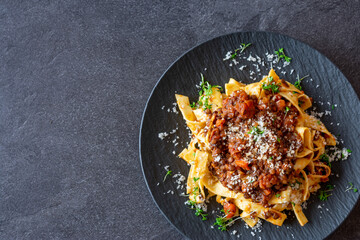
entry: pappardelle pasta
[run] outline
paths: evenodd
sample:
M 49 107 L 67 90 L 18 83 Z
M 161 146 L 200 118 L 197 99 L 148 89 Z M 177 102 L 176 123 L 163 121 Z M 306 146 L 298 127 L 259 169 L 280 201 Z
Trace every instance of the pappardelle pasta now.
M 316 192 L 320 187 L 319 183 L 328 181 L 331 170 L 326 164 L 320 161 L 320 156 L 324 154 L 326 145 L 336 145 L 336 140 L 333 136 L 318 119 L 305 113 L 305 110 L 312 106 L 312 99 L 303 92 L 287 81 L 280 79 L 272 68 L 268 75 L 258 82 L 246 85 L 231 78 L 225 86 L 225 93 L 221 93 L 221 86 L 212 86 L 202 80 L 203 89 L 197 103 L 190 104 L 188 97 L 176 94 L 177 103 L 186 122 L 192 133 L 192 139 L 188 146 L 178 155 L 191 166 L 187 180 L 187 192 L 192 203 L 200 204 L 212 196 L 216 196 L 216 201 L 223 205 L 226 218 L 230 219 L 236 216 L 242 219 L 251 227 L 255 226 L 260 218 L 279 226 L 282 225 L 287 216 L 282 211 L 287 210 L 293 210 L 301 226 L 305 225 L 308 221 L 302 210 L 301 204 L 309 198 L 311 193 Z

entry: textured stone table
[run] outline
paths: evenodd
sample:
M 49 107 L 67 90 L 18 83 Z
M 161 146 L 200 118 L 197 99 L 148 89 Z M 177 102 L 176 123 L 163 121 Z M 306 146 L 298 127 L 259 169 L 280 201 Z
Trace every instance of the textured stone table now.
M 171 3 L 167 1 L 66 1 L 12 1 L 0 1 L 0 213 L 0 239 L 184 239 L 165 219 L 156 208 L 146 187 L 143 179 L 138 156 L 138 135 L 142 111 L 153 86 L 165 70 L 178 56 L 191 47 L 214 37 L 235 31 L 258 30 L 279 32 L 308 43 L 332 60 L 342 70 L 359 95 L 360 35 L 360 0 L 300 1 L 247 1 L 190 1 Z M 360 208 L 359 203 L 347 220 L 329 239 L 360 239 L 359 219 Z

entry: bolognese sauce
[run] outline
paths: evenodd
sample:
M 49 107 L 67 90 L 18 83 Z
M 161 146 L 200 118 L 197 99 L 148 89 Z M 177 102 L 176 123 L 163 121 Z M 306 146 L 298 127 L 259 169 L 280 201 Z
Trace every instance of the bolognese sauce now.
M 299 171 L 294 171 L 295 157 L 296 152 L 302 150 L 303 146 L 301 137 L 295 131 L 295 127 L 297 123 L 298 110 L 293 106 L 279 94 L 268 91 L 260 98 L 248 95 L 244 90 L 238 90 L 227 98 L 223 100 L 223 107 L 213 112 L 207 123 L 207 128 L 211 131 L 209 140 L 212 153 L 213 159 L 209 166 L 210 171 L 224 186 L 233 191 L 243 193 L 245 198 L 250 199 L 267 207 L 269 206 L 268 201 L 275 193 L 284 190 L 289 184 L 289 180 L 300 175 Z

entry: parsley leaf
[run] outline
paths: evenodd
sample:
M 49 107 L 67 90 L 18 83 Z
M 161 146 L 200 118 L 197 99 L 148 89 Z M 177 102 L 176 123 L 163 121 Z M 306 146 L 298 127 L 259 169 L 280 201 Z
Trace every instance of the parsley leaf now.
M 230 59 L 235 59 L 237 55 L 237 52 L 241 49 L 239 48 L 237 49 L 235 49 L 234 52 L 230 57 Z
M 201 216 L 203 221 L 207 220 L 207 218 L 208 214 L 205 214 L 201 207 L 198 206 L 196 202 L 197 195 L 198 196 L 200 194 L 200 190 L 199 187 L 195 187 L 192 193 L 195 200 L 195 201 L 189 200 L 185 203 L 189 205 L 190 205 L 190 209 L 194 209 L 195 211 L 195 215 L 197 216 Z M 194 182 L 196 178 L 194 176 Z M 196 182 L 198 180 L 197 178 Z
M 320 160 L 323 162 L 327 163 L 327 164 L 331 169 L 331 163 L 330 163 L 328 155 L 324 153 L 325 154 L 320 155 Z
M 277 54 L 279 61 L 282 57 L 286 62 L 291 62 L 291 59 L 293 59 L 285 55 L 284 49 L 282 48 L 281 48 L 277 51 L 275 51 L 275 54 Z
M 195 182 L 200 179 L 200 177 L 196 178 L 196 177 L 193 178 L 194 182 Z
M 210 85 L 209 82 L 205 81 L 204 77 L 202 73 L 200 73 L 201 77 L 201 81 L 200 86 L 201 90 L 199 92 L 200 99 L 199 100 L 197 103 L 193 102 L 193 103 L 189 105 L 193 108 L 197 108 L 201 107 L 204 109 L 202 110 L 211 109 L 212 105 L 210 103 L 209 105 L 209 100 L 212 93 L 213 95 L 213 88 L 217 88 L 218 91 L 221 91 L 222 89 L 223 88 L 217 85 Z
M 327 185 L 325 189 L 326 190 L 321 190 L 319 195 L 319 199 L 322 201 L 327 201 L 325 200 L 329 199 L 327 198 L 333 194 L 330 193 L 329 192 L 333 191 L 334 187 L 333 185 Z
M 278 198 L 282 195 L 280 194 L 279 194 L 274 195 Z
M 273 81 L 273 77 L 269 76 L 271 77 L 266 78 L 268 79 L 268 82 L 262 84 L 262 88 L 265 90 L 271 90 L 273 94 L 279 92 L 279 89 L 280 85 L 277 85 L 274 80 L 274 83 Z
M 242 43 L 241 44 L 241 49 L 240 53 L 241 53 L 247 48 L 253 44 L 251 43 L 246 43 L 248 44 Z
M 196 209 L 195 214 L 197 216 L 201 216 L 203 221 L 206 220 L 207 220 L 207 218 L 208 214 L 204 214 L 204 211 L 200 208 L 196 208 L 195 211 Z
M 297 80 L 294 84 L 294 86 L 300 90 L 301 92 L 302 88 L 301 85 L 301 81 L 305 79 L 307 77 L 309 77 L 309 75 L 307 75 L 303 77 L 300 79 L 299 80 L 299 75 L 297 75 Z
M 168 170 L 163 180 L 164 183 L 165 181 L 167 177 L 167 176 L 171 176 L 172 172 L 171 170 Z
M 240 48 L 235 49 L 234 52 L 230 57 L 230 59 L 235 59 L 239 51 L 240 51 L 240 53 L 244 52 L 245 49 L 252 45 L 252 43 L 244 44 L 246 43 L 241 43 L 241 44 Z
M 354 188 L 354 186 L 352 182 L 349 182 L 350 187 L 349 187 L 344 191 L 346 192 L 350 190 L 353 190 L 353 192 L 358 192 L 358 189 L 356 188 Z
M 252 130 L 248 132 L 248 134 L 259 135 L 263 134 L 264 132 L 265 131 L 261 130 L 257 127 L 252 127 Z
M 227 229 L 227 224 L 229 221 L 230 220 L 224 217 L 218 217 L 217 219 L 216 217 L 216 222 L 212 225 L 214 226 L 218 225 L 219 226 L 218 229 L 222 231 L 226 231 Z
M 217 225 L 219 230 L 224 231 L 228 230 L 227 227 L 235 222 L 237 220 L 242 218 L 240 217 L 233 219 L 234 218 L 229 219 L 225 217 L 218 217 L 217 219 L 216 217 L 216 222 L 212 225 L 215 226 Z
M 285 117 L 286 117 L 290 109 L 291 108 L 287 107 L 285 109 Z

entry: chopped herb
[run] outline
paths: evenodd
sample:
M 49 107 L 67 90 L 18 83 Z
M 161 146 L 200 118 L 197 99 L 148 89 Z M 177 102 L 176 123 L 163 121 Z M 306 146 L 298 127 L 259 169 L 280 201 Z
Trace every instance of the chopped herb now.
M 193 155 L 195 158 L 196 153 L 194 151 Z
M 274 158 L 272 156 L 268 158 L 271 160 Z
M 354 188 L 354 186 L 352 182 L 349 182 L 350 187 L 349 187 L 344 191 L 346 192 L 350 190 L 353 190 L 353 192 L 358 192 L 358 189 L 356 188 Z
M 194 182 L 195 182 L 200 179 L 200 177 L 196 178 L 196 177 L 193 178 Z
M 189 105 L 193 108 L 197 108 L 201 107 L 204 109 L 202 110 L 211 109 L 212 106 L 209 102 L 210 97 L 213 92 L 213 88 L 217 88 L 218 91 L 221 91 L 222 89 L 223 88 L 217 85 L 210 85 L 209 82 L 205 81 L 202 73 L 200 73 L 201 75 L 201 83 L 200 85 L 201 89 L 199 92 L 200 99 L 199 100 L 197 103 L 193 102 L 193 103 Z
M 222 231 L 226 231 L 227 229 L 227 224 L 229 221 L 230 220 L 224 217 L 218 217 L 217 219 L 216 217 L 216 222 L 212 225 L 214 226 L 218 225 L 219 226 L 218 229 Z
M 280 143 L 281 142 L 280 138 L 277 137 L 277 141 Z
M 279 194 L 274 195 L 278 198 L 282 195 L 280 194 Z
M 284 50 L 285 49 L 281 48 L 277 51 L 274 52 L 277 54 L 279 61 L 282 57 L 286 62 L 291 62 L 291 59 L 293 59 L 285 55 Z
M 295 206 L 295 203 L 293 202 L 290 203 L 294 206 Z
M 290 109 L 288 108 L 290 107 L 286 107 L 285 110 L 285 118 Z
M 244 52 L 244 50 L 250 46 L 251 44 L 252 46 L 252 43 L 244 44 L 246 43 L 241 43 L 241 44 L 240 48 L 235 49 L 234 52 L 230 57 L 230 59 L 235 59 L 239 51 L 240 51 L 240 53 Z
M 268 77 L 268 81 L 265 85 L 265 83 L 262 84 L 262 88 L 265 90 L 271 90 L 273 94 L 279 92 L 279 89 L 280 85 L 277 85 L 274 80 L 274 83 L 273 81 L 273 77 L 269 76 L 271 77 Z
M 217 219 L 216 217 L 216 222 L 212 225 L 214 226 L 218 225 L 219 226 L 218 229 L 222 231 L 226 231 L 228 226 L 234 223 L 237 220 L 242 218 L 240 217 L 233 219 L 228 219 L 225 217 L 218 217 Z
M 203 210 L 199 207 L 198 207 L 196 202 L 196 197 L 200 194 L 200 190 L 199 187 L 195 187 L 192 193 L 195 200 L 195 201 L 189 200 L 186 202 L 189 206 L 190 204 L 190 209 L 194 209 L 195 211 L 195 215 L 197 216 L 201 216 L 203 221 L 208 219 L 207 218 L 208 214 L 205 214 Z M 195 178 L 194 179 L 195 181 Z
M 199 187 L 195 187 L 193 191 L 194 196 L 196 197 L 199 193 Z
M 258 129 L 260 128 L 254 127 L 252 127 L 252 130 L 248 132 L 248 134 L 259 135 L 263 134 L 264 132 L 265 131 Z
M 237 49 L 235 49 L 233 54 L 231 55 L 230 59 L 235 59 L 237 55 L 237 52 L 241 49 L 239 48 Z
M 335 106 L 333 105 L 331 107 L 333 111 L 335 108 Z
M 349 153 L 352 153 L 352 150 L 348 149 L 345 150 Z
M 319 125 L 321 125 L 321 121 L 318 120 L 317 123 Z
M 252 43 L 244 44 L 246 43 L 241 43 L 241 49 L 240 53 L 241 53 L 247 48 L 252 45 Z
M 195 215 L 197 216 L 201 216 L 203 221 L 206 220 L 207 220 L 207 218 L 208 214 L 204 214 L 204 211 L 200 208 L 196 208 Z
M 324 153 L 325 154 L 320 155 L 320 160 L 323 162 L 327 163 L 327 164 L 331 169 L 331 163 L 330 163 L 328 155 Z
M 168 170 L 163 180 L 164 183 L 165 181 L 167 177 L 167 176 L 171 176 L 172 172 L 171 170 Z
M 332 195 L 333 194 L 331 194 L 327 192 L 333 191 L 334 187 L 333 185 L 327 185 L 325 189 L 326 190 L 321 190 L 319 195 L 319 199 L 322 201 L 326 201 L 328 198 L 328 197 Z
M 301 92 L 302 88 L 301 85 L 301 81 L 305 79 L 307 77 L 309 77 L 309 75 L 307 75 L 303 77 L 300 79 L 299 80 L 299 75 L 297 75 L 297 80 L 294 85 L 294 86 L 300 90 Z
M 298 94 L 298 92 L 294 91 L 293 92 L 294 94 Z

